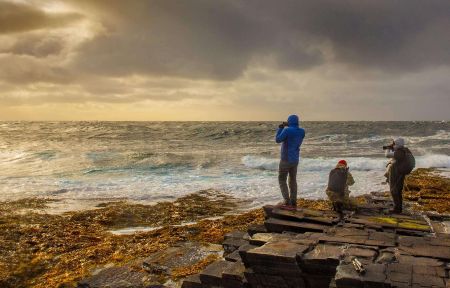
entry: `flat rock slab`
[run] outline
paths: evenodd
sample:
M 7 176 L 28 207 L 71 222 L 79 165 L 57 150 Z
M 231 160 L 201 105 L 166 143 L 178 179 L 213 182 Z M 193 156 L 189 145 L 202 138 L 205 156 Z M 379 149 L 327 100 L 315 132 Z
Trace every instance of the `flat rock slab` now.
M 361 277 L 355 270 L 352 264 L 341 264 L 336 268 L 335 281 L 336 287 L 341 288 L 363 288 L 363 283 Z
M 441 288 L 445 288 L 446 286 L 445 281 L 443 278 L 431 275 L 415 274 L 413 274 L 412 279 L 412 283 L 413 287 L 418 287 Z
M 420 237 L 414 236 L 416 237 L 410 236 L 399 236 L 398 239 L 399 245 L 406 246 L 412 246 L 418 244 L 428 245 L 435 246 L 445 246 L 450 248 L 450 239 L 438 237 Z
M 329 231 L 329 233 L 319 236 L 319 240 L 322 242 L 328 242 L 343 243 L 365 245 L 371 246 L 388 247 L 395 247 L 396 245 L 395 234 L 386 232 L 380 232 L 372 230 L 365 230 L 350 228 L 338 227 L 334 229 Z
M 244 239 L 248 234 L 247 232 L 241 231 L 233 231 L 224 235 L 224 239 L 230 239 L 228 238 L 239 239 Z
M 350 246 L 345 249 L 344 255 L 347 257 L 351 257 L 353 256 L 359 258 L 363 258 L 372 261 L 376 257 L 378 253 L 377 249 L 374 248 L 369 246 Z
M 397 258 L 395 254 L 395 250 L 391 250 L 385 249 L 387 250 L 380 250 L 377 258 L 375 261 L 375 263 L 380 264 L 388 264 L 397 261 Z
M 386 276 L 385 270 L 385 266 L 380 264 L 371 264 L 364 267 L 367 271 L 363 274 L 360 274 L 356 271 L 351 263 L 342 263 L 337 267 L 337 271 L 335 277 L 335 286 L 338 288 L 378 288 L 391 287 L 389 281 Z
M 318 243 L 318 239 L 310 238 L 308 233 L 296 234 L 298 233 L 282 233 L 284 234 L 276 233 L 257 233 L 250 239 L 249 243 L 257 246 L 261 246 L 269 242 L 284 241 L 289 241 L 294 242 L 298 244 L 309 245 L 314 245 Z
M 369 230 L 350 228 L 340 227 L 336 227 L 328 231 L 328 234 L 343 237 L 351 236 L 354 237 L 362 237 L 362 239 L 368 239 L 369 234 Z
M 132 268 L 127 266 L 122 267 L 113 267 L 104 269 L 95 275 L 82 280 L 78 284 L 77 288 L 102 288 L 106 287 L 111 288 L 146 288 L 153 284 L 153 285 L 157 285 L 158 283 L 155 278 L 153 280 L 149 274 Z
M 303 222 L 309 222 L 321 224 L 326 225 L 332 225 L 337 223 L 338 219 L 337 215 L 334 217 L 329 217 L 324 213 L 311 213 L 310 210 L 303 209 L 293 210 L 289 210 L 278 208 L 274 208 L 271 212 L 271 217 L 280 219 L 293 220 Z
M 413 275 L 427 275 L 445 278 L 447 273 L 444 267 L 435 267 L 431 266 L 419 265 L 414 264 L 413 267 Z
M 226 261 L 235 262 L 242 261 L 241 257 L 239 253 L 239 250 L 237 250 L 229 254 L 224 257 Z
M 308 217 L 326 217 L 337 218 L 338 214 L 333 211 L 324 211 L 318 210 L 299 207 L 295 208 L 297 209 L 291 210 L 285 209 L 283 210 L 290 211 L 297 211 Z M 277 205 L 266 205 L 262 207 L 267 217 L 272 217 L 272 213 L 274 209 L 281 209 L 281 207 Z
M 440 259 L 447 261 L 450 261 L 450 246 L 448 242 L 442 239 L 431 237 L 421 237 L 403 236 L 399 236 L 398 241 L 400 253 L 404 254 L 408 254 L 414 256 L 422 256 Z
M 314 249 L 304 254 L 300 261 L 300 266 L 302 270 L 306 273 L 310 273 L 313 275 L 320 275 L 324 274 L 329 275 L 334 275 L 336 268 L 344 254 L 345 247 L 342 245 L 318 244 Z
M 281 275 L 295 277 L 301 273 L 300 267 L 297 262 L 297 258 L 298 258 L 309 249 L 309 246 L 303 245 L 288 241 L 279 241 L 275 242 L 270 242 L 262 246 L 247 251 L 244 261 L 245 265 L 252 268 L 257 273 L 275 275 Z
M 391 202 L 387 201 L 389 202 L 381 201 L 380 201 L 375 203 L 359 204 L 357 208 L 357 213 L 360 215 L 375 215 L 380 214 L 390 205 L 386 204 Z
M 201 282 L 199 274 L 194 274 L 196 275 L 192 275 L 188 276 L 185 280 L 184 278 L 181 288 L 204 288 L 204 287 Z
M 244 275 L 245 267 L 243 263 L 239 261 L 234 263 L 233 264 L 228 266 L 223 272 L 223 279 L 227 279 L 229 280 L 231 279 L 239 281 L 244 281 Z
M 401 254 L 407 254 L 415 256 L 421 256 L 428 257 L 445 260 L 446 261 L 450 261 L 450 248 L 446 246 L 434 246 L 423 244 L 416 244 L 410 247 L 404 246 L 399 246 L 398 248 Z
M 190 280 L 192 285 L 183 288 L 197 288 L 201 279 L 201 287 L 239 288 L 247 287 L 274 288 L 334 288 L 385 288 L 404 287 L 427 288 L 450 288 L 449 278 L 450 262 L 450 237 L 443 233 L 444 228 L 431 236 L 429 224 L 422 218 L 415 215 L 385 215 L 378 213 L 384 209 L 385 199 L 370 202 L 360 211 L 346 214 L 345 221 L 335 222 L 335 213 L 308 209 L 284 210 L 272 205 L 265 205 L 266 220 L 264 227 L 255 227 L 248 230 L 248 235 L 242 232 L 227 233 L 224 244 L 225 250 L 235 250 L 225 258 L 230 261 L 219 261 L 209 266 L 196 278 Z M 351 262 L 355 257 L 362 263 L 365 273 L 358 273 Z
M 217 254 L 221 253 L 216 248 L 212 249 L 199 243 L 193 242 L 188 242 L 181 245 L 169 248 L 153 253 L 143 261 L 142 268 L 148 272 L 154 274 L 170 275 L 173 268 L 193 265 L 213 253 Z
M 228 267 L 223 271 L 222 278 L 223 286 L 226 288 L 237 288 L 244 287 L 246 280 L 244 275 L 245 267 L 243 263 L 238 261 Z
M 297 258 L 299 254 L 300 256 L 309 249 L 309 246 L 303 245 L 288 241 L 279 241 L 275 242 L 270 242 L 260 247 L 255 248 L 247 251 L 246 255 L 246 259 L 249 265 L 257 263 L 261 261 L 265 261 L 273 263 L 274 265 L 277 263 L 297 263 Z
M 369 216 L 359 215 L 351 218 L 349 222 L 366 225 L 368 227 L 379 227 L 386 228 L 401 229 L 405 231 L 409 230 L 430 233 L 431 229 L 427 222 L 423 218 L 419 219 L 403 215 L 395 216 Z
M 251 250 L 252 249 L 259 247 L 251 244 L 247 244 L 242 246 L 237 250 L 241 259 L 245 264 L 246 262 L 247 251 Z
M 229 239 L 225 239 L 222 244 L 225 254 L 229 254 L 233 252 L 243 245 L 248 244 L 248 241 L 241 238 L 227 238 Z
M 297 232 L 298 233 L 311 232 L 309 231 L 316 232 L 323 232 L 327 230 L 329 226 L 317 224 L 312 223 L 300 222 L 271 218 L 265 221 L 265 225 L 268 231 L 273 232 L 281 233 L 285 231 Z
M 203 284 L 211 286 L 217 286 L 219 287 L 223 285 L 222 277 L 223 273 L 227 268 L 231 267 L 234 263 L 235 262 L 230 262 L 222 260 L 220 260 L 211 264 L 204 269 L 200 274 L 200 279 L 202 283 Z
M 404 264 L 409 264 L 426 266 L 435 267 L 442 267 L 446 264 L 442 261 L 437 259 L 424 257 L 417 257 L 409 255 L 403 255 L 401 254 L 396 257 L 398 258 L 398 262 Z
M 294 236 L 286 234 L 274 233 L 256 233 L 250 238 L 249 243 L 253 245 L 260 246 L 261 246 L 269 242 L 271 242 L 283 240 L 290 240 L 294 239 Z

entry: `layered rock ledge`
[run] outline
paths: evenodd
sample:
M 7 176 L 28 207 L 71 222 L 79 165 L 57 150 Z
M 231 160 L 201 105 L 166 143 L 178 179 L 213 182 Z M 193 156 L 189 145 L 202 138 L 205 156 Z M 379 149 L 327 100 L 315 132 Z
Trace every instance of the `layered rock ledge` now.
M 183 283 L 182 288 L 204 288 L 213 287 L 236 288 L 241 287 L 264 288 L 353 288 L 392 287 L 450 287 L 449 271 L 450 267 L 450 237 L 442 227 L 445 216 L 429 216 L 408 212 L 401 215 L 389 215 L 386 210 L 391 204 L 389 198 L 375 193 L 366 197 L 366 204 L 360 205 L 356 212 L 346 213 L 346 218 L 340 221 L 334 212 L 309 209 L 284 210 L 274 206 L 264 206 L 265 218 L 264 226 L 252 226 L 246 233 L 236 232 L 227 234 L 223 245 L 225 253 L 224 259 L 214 262 L 200 273 L 189 277 Z M 359 263 L 362 270 L 358 270 L 355 263 Z

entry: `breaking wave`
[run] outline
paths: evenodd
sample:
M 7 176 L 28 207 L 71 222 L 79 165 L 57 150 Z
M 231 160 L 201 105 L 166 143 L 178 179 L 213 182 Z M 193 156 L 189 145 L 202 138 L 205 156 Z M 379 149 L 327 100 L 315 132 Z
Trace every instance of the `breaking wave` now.
M 386 164 L 387 158 L 348 157 L 345 159 L 352 170 L 361 171 L 383 170 Z M 300 162 L 300 168 L 304 171 L 316 171 L 329 170 L 334 167 L 341 158 L 302 158 Z M 277 171 L 279 160 L 274 158 L 269 158 L 251 155 L 247 155 L 241 158 L 242 164 L 249 168 L 256 169 Z M 430 154 L 432 155 L 416 156 L 416 168 L 450 168 L 450 156 L 439 154 Z

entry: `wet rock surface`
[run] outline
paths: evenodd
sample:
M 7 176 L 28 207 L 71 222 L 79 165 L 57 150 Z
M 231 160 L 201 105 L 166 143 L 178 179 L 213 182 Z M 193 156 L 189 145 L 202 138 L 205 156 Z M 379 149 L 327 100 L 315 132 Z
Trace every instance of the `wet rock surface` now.
M 108 287 L 123 280 L 139 285 L 136 279 L 144 273 L 152 281 L 156 276 L 155 284 L 174 286 L 181 279 L 198 272 L 218 258 L 217 251 L 223 252 L 221 245 L 216 245 L 215 252 L 210 251 L 199 260 L 198 248 L 179 250 L 171 254 L 171 248 L 182 246 L 186 243 L 202 243 L 201 247 L 210 247 L 210 243 L 222 244 L 225 234 L 235 230 L 245 230 L 251 225 L 259 225 L 263 223 L 262 209 L 255 210 L 235 215 L 225 215 L 237 206 L 237 199 L 216 191 L 206 190 L 183 197 L 173 202 L 163 202 L 152 205 L 145 205 L 122 202 L 106 203 L 93 210 L 66 213 L 59 215 L 45 214 L 45 205 L 54 200 L 38 199 L 26 199 L 10 202 L 0 202 L 0 287 L 5 288 L 38 287 L 75 287 L 80 283 L 92 285 L 105 285 L 100 287 Z M 110 230 L 130 226 L 140 226 L 161 227 L 152 231 L 135 233 L 128 235 L 113 235 Z M 177 259 L 183 261 L 169 261 L 165 264 L 148 266 L 154 273 L 144 270 L 142 263 L 145 258 L 158 258 L 154 254 L 162 251 L 159 255 L 161 259 Z M 104 269 L 105 265 L 112 265 L 111 269 L 94 275 L 100 269 Z M 138 265 L 134 265 L 132 271 L 127 270 L 131 262 L 140 261 Z M 193 257 L 191 262 L 185 260 L 187 254 Z M 117 281 L 107 282 L 108 275 Z M 121 267 L 123 273 L 112 273 Z M 162 257 L 166 252 L 174 257 Z M 212 216 L 220 216 L 220 218 L 208 219 Z
M 216 255 L 218 259 L 222 255 L 222 251 L 220 248 L 209 245 L 205 245 L 195 242 L 184 242 L 172 247 L 155 252 L 142 261 L 142 268 L 149 273 L 155 275 L 163 275 L 170 276 L 182 267 L 191 267 L 207 257 Z
M 193 286 L 187 282 L 181 287 L 237 287 L 278 288 L 282 287 L 329 288 L 442 287 L 449 287 L 450 253 L 450 239 L 446 233 L 434 233 L 432 222 L 423 215 L 407 211 L 400 215 L 390 215 L 385 212 L 392 204 L 388 198 L 376 196 L 366 196 L 366 202 L 361 209 L 346 214 L 341 222 L 333 212 L 299 208 L 295 211 L 285 210 L 269 205 L 264 207 L 265 217 L 265 232 L 248 233 L 251 237 L 244 240 L 244 232 L 224 241 L 224 245 L 232 246 L 234 251 L 239 251 L 240 259 L 231 257 L 213 264 L 205 270 L 210 274 L 213 270 L 214 280 L 204 281 L 200 272 L 200 282 Z M 233 271 L 232 278 L 226 271 Z
M 110 268 L 106 268 L 97 273 L 97 274 L 79 282 L 77 288 L 100 288 L 104 287 L 117 288 L 147 288 L 147 287 L 159 285 L 157 279 L 153 277 L 147 273 L 134 269 L 131 267 L 112 267 Z

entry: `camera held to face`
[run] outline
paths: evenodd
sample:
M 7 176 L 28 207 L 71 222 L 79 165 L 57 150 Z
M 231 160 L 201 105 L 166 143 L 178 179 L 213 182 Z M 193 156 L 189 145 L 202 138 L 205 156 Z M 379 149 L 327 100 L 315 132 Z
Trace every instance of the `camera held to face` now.
M 279 126 L 279 128 L 281 128 L 288 127 L 288 123 L 286 122 L 282 122 Z
M 394 150 L 394 144 L 392 144 L 390 145 L 384 146 L 382 147 L 384 151 L 385 150 Z

